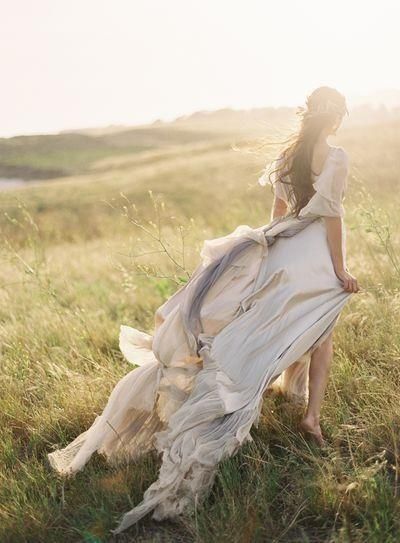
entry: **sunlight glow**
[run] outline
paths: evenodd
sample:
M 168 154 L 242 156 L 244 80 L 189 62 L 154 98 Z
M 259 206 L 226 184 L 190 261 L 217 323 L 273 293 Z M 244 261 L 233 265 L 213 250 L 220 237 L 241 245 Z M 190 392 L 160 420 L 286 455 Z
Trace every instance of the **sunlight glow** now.
M 61 129 L 114 124 L 134 124 L 151 122 L 159 118 L 166 120 L 198 110 L 229 107 L 244 108 L 300 104 L 314 87 L 323 84 L 335 86 L 351 100 L 381 89 L 400 89 L 400 73 L 397 67 L 400 41 L 398 29 L 400 10 L 398 2 L 391 0 L 377 2 L 356 0 L 328 2 L 319 0 L 292 1 L 178 0 L 35 0 L 2 0 L 2 31 L 0 35 L 2 56 L 1 135 L 57 131 Z

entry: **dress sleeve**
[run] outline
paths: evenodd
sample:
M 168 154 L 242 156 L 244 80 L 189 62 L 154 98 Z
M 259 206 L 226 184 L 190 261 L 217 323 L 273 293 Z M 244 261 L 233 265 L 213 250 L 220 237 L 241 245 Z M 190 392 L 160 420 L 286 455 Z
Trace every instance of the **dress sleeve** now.
M 327 216 L 336 217 L 344 217 L 345 211 L 342 203 L 347 186 L 347 179 L 349 168 L 349 162 L 347 152 L 342 148 L 337 148 L 336 156 L 329 169 L 312 184 L 316 192 L 305 206 L 301 210 L 299 216 L 311 215 Z
M 279 198 L 283 200 L 287 203 L 289 201 L 287 189 L 284 183 L 283 183 L 278 179 L 277 174 L 273 172 L 279 165 L 281 158 L 280 156 L 279 158 L 273 161 L 270 165 L 266 167 L 262 176 L 258 179 L 258 183 L 262 186 L 268 185 L 268 183 L 272 185 L 274 190 L 274 194 Z M 268 175 L 271 173 L 271 176 Z

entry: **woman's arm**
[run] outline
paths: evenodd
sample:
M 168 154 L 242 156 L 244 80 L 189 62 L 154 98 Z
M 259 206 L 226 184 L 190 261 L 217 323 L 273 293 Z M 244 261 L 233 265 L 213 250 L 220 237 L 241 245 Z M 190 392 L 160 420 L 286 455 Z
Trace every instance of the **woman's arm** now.
M 324 216 L 327 232 L 328 243 L 335 272 L 337 276 L 343 283 L 343 288 L 349 292 L 358 292 L 359 289 L 357 279 L 350 274 L 347 270 L 346 264 L 344 260 L 342 242 L 342 232 L 343 226 L 342 221 L 342 217 L 334 216 Z
M 274 199 L 272 208 L 271 213 L 271 220 L 273 220 L 278 217 L 284 216 L 285 215 L 287 210 L 287 206 L 286 202 L 282 199 L 274 195 Z
M 342 242 L 342 232 L 343 226 L 341 217 L 336 217 L 324 216 L 326 226 L 328 242 L 330 250 L 332 260 L 334 268 L 336 273 L 346 271 L 346 266 L 344 260 Z

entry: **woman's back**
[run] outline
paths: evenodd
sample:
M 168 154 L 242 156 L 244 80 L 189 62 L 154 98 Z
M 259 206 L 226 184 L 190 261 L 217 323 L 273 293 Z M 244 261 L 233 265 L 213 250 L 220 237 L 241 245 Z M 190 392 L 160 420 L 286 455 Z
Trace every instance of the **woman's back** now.
M 342 203 L 347 187 L 347 179 L 349 167 L 349 162 L 347 153 L 342 147 L 337 147 L 331 146 L 324 161 L 322 169 L 318 175 L 312 175 L 313 181 L 312 185 L 315 193 L 301 210 L 298 216 L 304 216 L 308 214 L 319 214 L 323 216 L 344 216 L 344 209 Z M 281 181 L 274 170 L 278 167 L 283 159 L 280 155 L 257 181 L 263 186 L 269 183 L 273 186 L 275 195 L 286 203 L 290 212 L 295 206 L 294 194 L 290 189 L 291 180 L 290 175 L 285 175 Z

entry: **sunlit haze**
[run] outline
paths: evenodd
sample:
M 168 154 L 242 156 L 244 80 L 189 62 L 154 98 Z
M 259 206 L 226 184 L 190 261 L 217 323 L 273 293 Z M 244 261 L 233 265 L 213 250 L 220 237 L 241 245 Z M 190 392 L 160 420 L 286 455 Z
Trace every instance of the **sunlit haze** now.
M 160 0 L 2 0 L 1 27 L 1 136 L 59 131 L 59 130 L 115 124 L 131 125 L 151 122 L 157 119 L 167 120 L 199 110 L 210 110 L 228 107 L 245 108 L 299 104 L 314 87 L 324 84 L 334 86 L 351 100 L 380 90 L 400 89 L 400 72 L 398 68 L 400 7 L 397 1 L 382 0 L 378 2 L 354 0 L 329 2 L 313 0 L 295 1 L 171 0 L 167 2 Z

